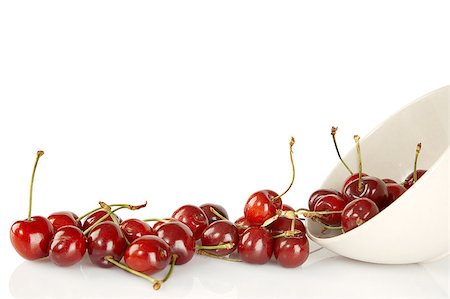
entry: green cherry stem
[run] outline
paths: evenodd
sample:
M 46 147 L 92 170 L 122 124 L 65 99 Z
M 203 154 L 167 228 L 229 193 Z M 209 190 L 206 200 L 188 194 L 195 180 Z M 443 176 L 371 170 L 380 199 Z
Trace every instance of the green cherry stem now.
M 299 209 L 295 211 L 295 214 L 300 214 L 307 218 L 318 217 L 316 216 L 324 215 L 337 214 L 341 214 L 342 212 L 342 210 L 338 211 L 312 211 L 304 209 Z
M 40 150 L 38 151 L 37 151 L 35 163 L 33 168 L 30 186 L 29 202 L 28 215 L 27 219 L 28 219 L 29 222 L 31 220 L 32 204 L 32 197 L 34 181 L 35 174 L 38 163 L 39 160 L 42 155 L 44 155 L 44 151 Z
M 173 269 L 175 265 L 176 261 L 178 257 L 176 254 L 173 254 L 171 263 L 169 271 L 166 275 L 162 280 L 163 283 L 167 281 L 170 277 L 173 271 Z
M 216 210 L 212 207 L 209 208 L 212 213 L 222 220 L 228 220 L 227 218 L 222 215 Z
M 158 290 L 160 289 L 161 285 L 161 281 L 158 280 L 148 275 L 142 273 L 138 271 L 132 269 L 120 263 L 115 260 L 110 256 L 107 256 L 103 258 L 112 264 L 128 272 L 145 279 L 149 281 L 153 284 L 153 289 Z
M 362 174 L 362 160 L 360 146 L 360 138 L 358 135 L 354 135 L 354 140 L 355 140 L 358 157 L 359 172 L 358 181 L 358 190 L 360 193 L 363 189 Z
M 213 258 L 229 261 L 234 262 L 242 262 L 242 260 L 230 258 L 228 257 L 220 256 L 209 253 L 203 250 L 197 250 L 197 254 L 202 255 Z
M 413 176 L 413 182 L 416 183 L 418 179 L 417 176 L 417 164 L 419 155 L 421 150 L 422 144 L 420 143 L 418 143 L 416 149 L 415 159 L 414 163 Z
M 113 210 L 109 210 L 107 214 L 106 214 L 100 218 L 83 232 L 84 235 L 88 235 L 88 234 L 93 228 L 106 219 L 111 216 L 117 211 L 121 209 L 123 209 L 126 207 L 119 207 Z M 112 217 L 111 217 L 111 218 L 115 219 Z
M 226 242 L 228 243 L 223 243 L 216 245 L 197 245 L 196 248 L 198 250 L 208 250 L 225 249 L 232 249 L 235 245 L 235 244 L 231 242 Z
M 146 202 L 142 205 L 136 205 L 138 206 L 127 204 L 111 204 L 108 206 L 113 207 L 122 207 L 126 208 L 130 210 L 136 210 L 142 208 L 146 206 L 147 202 Z M 102 207 L 98 207 L 84 214 L 77 219 L 80 220 L 97 211 L 102 209 Z
M 167 223 L 173 221 L 173 220 L 164 219 L 158 218 L 146 218 L 148 219 L 144 219 L 141 221 L 148 222 L 162 222 Z
M 334 127 L 334 125 L 331 129 L 331 133 L 335 148 L 338 156 L 342 164 L 343 164 L 350 174 L 351 175 L 353 175 L 353 173 L 352 171 L 346 163 L 342 158 L 339 151 L 337 143 L 336 138 L 335 136 L 338 129 L 338 127 Z
M 293 145 L 295 144 L 295 140 L 292 136 L 289 144 L 290 154 L 290 159 L 292 170 L 292 176 L 291 181 L 287 189 L 281 194 L 271 199 L 272 203 L 273 202 L 279 199 L 287 193 L 291 188 L 294 182 L 295 176 L 295 167 L 293 159 Z

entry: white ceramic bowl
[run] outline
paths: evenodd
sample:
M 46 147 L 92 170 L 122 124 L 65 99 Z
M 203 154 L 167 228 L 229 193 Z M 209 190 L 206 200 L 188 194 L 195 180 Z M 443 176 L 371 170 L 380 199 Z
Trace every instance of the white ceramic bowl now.
M 400 182 L 412 171 L 416 144 L 422 141 L 422 149 L 418 164 L 418 169 L 428 169 L 421 179 L 391 205 L 361 226 L 341 235 L 329 231 L 323 232 L 321 225 L 313 221 L 307 220 L 307 231 L 310 238 L 320 245 L 340 255 L 367 262 L 389 264 L 402 264 L 432 261 L 448 255 L 450 246 L 449 229 L 449 118 L 450 86 L 446 86 L 420 98 L 386 120 L 361 141 L 361 147 L 363 158 L 363 172 L 381 178 L 390 178 Z M 349 173 L 339 163 L 326 179 L 321 187 L 340 190 Z M 357 169 L 357 153 L 353 150 L 344 157 L 352 169 Z

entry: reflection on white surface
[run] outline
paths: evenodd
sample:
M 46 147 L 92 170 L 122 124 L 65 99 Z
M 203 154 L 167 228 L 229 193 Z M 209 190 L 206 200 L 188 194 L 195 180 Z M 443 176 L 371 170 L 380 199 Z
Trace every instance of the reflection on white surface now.
M 448 280 L 449 258 L 429 264 L 395 265 L 381 265 L 358 262 L 337 256 L 329 251 L 322 249 L 312 254 L 308 260 L 302 267 L 294 269 L 285 269 L 278 266 L 273 262 L 260 266 L 222 261 L 198 255 L 188 264 L 176 267 L 170 280 L 157 292 L 153 291 L 152 286 L 146 281 L 116 268 L 106 269 L 96 267 L 86 258 L 78 265 L 67 268 L 57 267 L 47 260 L 32 262 L 26 261 L 17 267 L 10 277 L 10 293 L 17 298 L 30 297 L 43 298 L 77 298 L 86 297 L 93 298 L 116 297 L 138 298 L 159 297 L 179 298 L 218 297 L 226 298 L 235 297 L 241 298 L 252 297 L 264 298 L 273 297 L 363 297 L 428 297 L 447 298 L 449 294 Z M 312 250 L 318 248 L 313 245 Z M 160 278 L 165 273 L 160 273 Z

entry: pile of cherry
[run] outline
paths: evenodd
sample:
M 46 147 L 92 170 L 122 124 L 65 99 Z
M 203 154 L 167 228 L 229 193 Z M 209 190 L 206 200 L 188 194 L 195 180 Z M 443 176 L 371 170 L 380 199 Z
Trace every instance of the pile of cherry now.
M 332 128 L 332 134 L 338 155 L 345 167 L 350 171 L 351 175 L 346 181 L 341 192 L 330 189 L 321 189 L 314 192 L 309 199 L 309 209 L 295 209 L 283 203 L 281 197 L 287 193 L 293 184 L 295 176 L 295 169 L 292 156 L 293 138 L 290 143 L 290 156 L 292 168 L 292 179 L 288 188 L 280 195 L 270 190 L 261 190 L 251 195 L 244 206 L 244 216 L 233 222 L 229 221 L 227 211 L 221 205 L 209 203 L 199 206 L 185 205 L 174 211 L 170 218 L 128 219 L 123 221 L 116 213 L 120 209 L 138 210 L 145 207 L 146 203 L 139 205 L 99 203 L 99 207 L 79 217 L 75 213 L 67 211 L 53 213 L 46 218 L 41 216 L 31 216 L 33 185 L 37 164 L 44 151 L 38 151 L 31 178 L 28 218 L 14 223 L 10 231 L 10 239 L 15 250 L 25 259 L 34 260 L 48 257 L 50 261 L 59 266 L 71 266 L 81 261 L 87 251 L 90 261 L 97 266 L 106 268 L 116 266 L 150 281 L 156 291 L 169 278 L 175 265 L 181 265 L 189 262 L 196 253 L 231 261 L 242 261 L 254 264 L 265 264 L 274 256 L 277 263 L 284 267 L 298 267 L 306 261 L 309 255 L 309 245 L 302 217 L 308 217 L 322 224 L 325 229 L 340 229 L 343 233 L 363 224 L 394 201 L 423 175 L 424 170 L 416 170 L 417 160 L 420 149 L 420 143 L 417 149 L 413 172 L 402 185 L 388 179 L 382 180 L 362 173 L 362 167 L 359 143 L 359 137 L 355 136 L 360 164 L 360 173 L 353 174 L 340 156 L 335 139 L 336 128 Z M 163 278 L 157 279 L 153 275 L 169 266 L 169 270 Z M 153 227 L 148 222 L 154 222 Z

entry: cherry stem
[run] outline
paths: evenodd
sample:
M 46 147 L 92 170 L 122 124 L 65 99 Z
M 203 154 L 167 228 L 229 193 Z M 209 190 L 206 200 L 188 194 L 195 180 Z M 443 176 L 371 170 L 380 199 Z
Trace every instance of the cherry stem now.
M 130 210 L 136 210 L 145 207 L 147 204 L 147 200 L 143 205 L 139 205 L 121 204 L 111 204 L 108 206 L 113 207 L 122 207 L 126 208 Z M 97 211 L 102 209 L 102 207 L 98 207 L 86 213 L 77 219 L 80 220 Z
M 32 173 L 30 188 L 29 201 L 28 216 L 27 218 L 29 222 L 31 220 L 32 204 L 32 197 L 34 180 L 36 169 L 40 158 L 44 153 L 44 151 L 39 150 L 38 152 L 37 150 L 36 158 Z
M 116 266 L 128 272 L 145 279 L 149 281 L 153 284 L 153 288 L 156 290 L 158 290 L 161 286 L 161 281 L 158 280 L 148 275 L 142 273 L 138 271 L 132 269 L 126 266 L 115 260 L 110 256 L 105 256 L 104 259 Z
M 293 159 L 293 150 L 292 150 L 294 143 L 295 145 L 295 140 L 292 136 L 289 144 L 290 150 L 290 158 L 292 169 L 292 176 L 290 184 L 286 190 L 281 194 L 271 199 L 272 203 L 273 202 L 279 199 L 283 196 L 289 191 L 292 186 L 294 182 L 295 176 L 295 167 Z
M 235 244 L 231 242 L 226 242 L 228 243 L 223 243 L 216 245 L 198 245 L 197 244 L 196 249 L 201 250 L 208 250 L 225 249 L 230 249 L 234 248 Z
M 162 222 L 167 223 L 172 221 L 172 220 L 157 218 L 146 218 L 148 219 L 144 219 L 141 221 L 148 222 Z
M 222 220 L 228 220 L 227 218 L 222 215 L 216 210 L 212 207 L 209 208 L 212 213 Z
M 416 152 L 414 164 L 413 177 L 413 182 L 416 183 L 418 179 L 417 176 L 417 164 L 419 155 L 421 150 L 422 144 L 420 143 L 418 143 L 416 148 Z
M 107 214 L 104 215 L 95 222 L 82 233 L 85 235 L 86 235 L 97 225 L 109 217 L 113 215 L 113 213 L 114 213 L 119 210 L 124 208 L 126 207 L 119 207 L 113 210 L 109 210 Z M 112 217 L 111 217 L 111 218 L 115 219 Z
M 362 160 L 360 146 L 360 141 L 359 143 L 360 138 L 358 135 L 354 135 L 354 140 L 355 140 L 358 157 L 359 167 L 358 186 L 358 190 L 360 193 L 363 189 L 362 174 Z
M 321 224 L 325 229 L 332 230 L 338 230 L 342 229 L 342 226 L 332 226 L 325 224 L 321 221 L 318 219 L 314 217 L 314 218 L 311 219 L 316 222 Z
M 295 225 L 296 219 L 292 219 L 291 221 L 291 225 L 290 230 L 293 231 L 295 230 Z
M 162 282 L 166 282 L 170 277 L 173 271 L 173 269 L 175 265 L 176 261 L 178 257 L 178 255 L 174 254 L 173 254 L 171 263 L 169 271 L 166 275 L 162 280 Z
M 336 138 L 335 136 L 338 129 L 338 127 L 334 127 L 334 125 L 331 129 L 331 133 L 335 147 L 337 154 L 340 160 L 345 167 L 352 176 L 353 174 L 353 172 L 352 171 L 342 158 L 339 151 L 337 143 Z
M 304 209 L 299 209 L 295 211 L 295 214 L 300 214 L 307 218 L 318 217 L 316 216 L 324 215 L 337 214 L 341 214 L 342 212 L 342 210 L 336 211 L 311 211 Z
M 274 239 L 286 237 L 292 237 L 298 234 L 302 233 L 302 231 L 293 229 L 291 230 L 285 231 L 277 235 L 271 237 Z
M 235 262 L 242 262 L 242 260 L 230 258 L 228 257 L 220 256 L 209 253 L 203 250 L 197 250 L 197 254 L 198 254 L 214 258 L 228 261 Z

